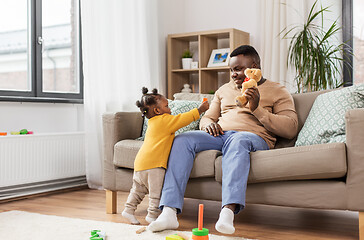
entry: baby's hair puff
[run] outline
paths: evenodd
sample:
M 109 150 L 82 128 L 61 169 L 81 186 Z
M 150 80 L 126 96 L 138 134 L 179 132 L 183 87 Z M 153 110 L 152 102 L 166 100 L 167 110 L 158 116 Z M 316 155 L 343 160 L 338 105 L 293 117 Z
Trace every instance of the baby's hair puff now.
M 150 118 L 151 114 L 152 107 L 157 104 L 157 102 L 162 96 L 163 95 L 159 94 L 157 89 L 155 87 L 152 91 L 152 93 L 148 93 L 148 88 L 144 87 L 143 86 L 142 91 L 143 96 L 142 96 L 140 101 L 136 101 L 136 106 L 139 108 L 142 113 L 142 115 L 148 117 L 146 118 Z

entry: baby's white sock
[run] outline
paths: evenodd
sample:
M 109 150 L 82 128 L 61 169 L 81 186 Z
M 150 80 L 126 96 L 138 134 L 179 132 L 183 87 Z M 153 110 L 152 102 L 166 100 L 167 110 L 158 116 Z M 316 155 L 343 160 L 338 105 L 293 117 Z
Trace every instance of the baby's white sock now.
M 145 218 L 145 220 L 149 223 L 151 223 L 157 219 L 158 218 L 155 218 L 149 217 L 148 214 Z
M 224 207 L 221 211 L 219 217 L 219 218 L 215 226 L 215 229 L 219 232 L 226 234 L 233 234 L 235 231 L 235 229 L 233 225 L 234 218 L 234 214 L 232 210 L 228 208 Z
M 162 212 L 156 220 L 152 222 L 148 225 L 148 230 L 154 232 L 166 230 L 173 230 L 178 228 L 179 226 L 179 224 L 177 218 L 177 212 L 175 208 L 167 207 L 165 206 L 162 211 Z
M 122 212 L 122 216 L 128 220 L 131 224 L 135 225 L 139 225 L 141 223 L 135 218 L 136 217 L 132 214 L 127 213 L 125 210 Z

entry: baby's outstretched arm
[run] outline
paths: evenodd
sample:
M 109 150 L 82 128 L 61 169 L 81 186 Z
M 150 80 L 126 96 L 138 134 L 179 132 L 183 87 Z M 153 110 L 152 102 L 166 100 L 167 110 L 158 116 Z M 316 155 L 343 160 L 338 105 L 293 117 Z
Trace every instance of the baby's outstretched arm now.
M 203 101 L 205 102 L 202 102 L 198 109 L 200 115 L 204 112 L 208 110 L 209 109 L 209 105 L 208 101 Z

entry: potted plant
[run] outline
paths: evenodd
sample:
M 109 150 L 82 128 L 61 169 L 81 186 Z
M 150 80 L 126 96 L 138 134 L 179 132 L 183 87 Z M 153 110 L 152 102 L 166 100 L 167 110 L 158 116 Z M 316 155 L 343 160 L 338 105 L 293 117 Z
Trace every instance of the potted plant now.
M 286 32 L 283 37 L 283 39 L 291 39 L 288 52 L 287 61 L 287 65 L 292 65 L 296 72 L 295 80 L 297 85 L 298 92 L 316 91 L 331 88 L 336 88 L 343 85 L 343 81 L 342 68 L 348 65 L 348 63 L 344 61 L 344 49 L 345 43 L 333 44 L 333 39 L 338 40 L 334 37 L 341 29 L 336 19 L 326 31 L 323 26 L 324 18 L 323 19 L 324 12 L 329 12 L 328 7 L 323 8 L 322 5 L 319 10 L 315 11 L 317 0 L 316 0 L 311 8 L 306 21 L 301 25 L 297 25 L 288 30 L 286 28 L 282 30 L 280 34 Z M 288 36 L 293 34 L 293 37 Z
M 191 69 L 192 56 L 193 56 L 189 49 L 188 49 L 186 50 L 185 50 L 182 56 L 182 68 L 185 69 Z

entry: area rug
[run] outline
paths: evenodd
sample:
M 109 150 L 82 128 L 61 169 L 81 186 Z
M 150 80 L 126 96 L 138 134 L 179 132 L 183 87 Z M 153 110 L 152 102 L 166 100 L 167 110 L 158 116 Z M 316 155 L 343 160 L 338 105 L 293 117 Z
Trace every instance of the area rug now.
M 142 227 L 128 224 L 89 220 L 46 215 L 20 211 L 9 211 L 7 212 L 0 213 L 0 231 L 2 239 L 13 240 L 26 240 L 30 239 L 45 240 L 62 240 L 66 239 L 77 240 L 86 240 L 90 238 L 90 231 L 94 229 L 99 229 L 106 232 L 106 240 L 117 240 L 121 239 L 134 240 L 165 240 L 165 237 L 177 233 L 177 231 L 165 231 L 157 233 L 153 233 L 149 231 L 145 231 L 140 234 L 136 234 L 136 231 Z M 242 240 L 246 238 L 238 237 L 229 237 L 210 234 L 209 237 L 210 240 Z M 192 232 L 182 232 L 190 237 Z

